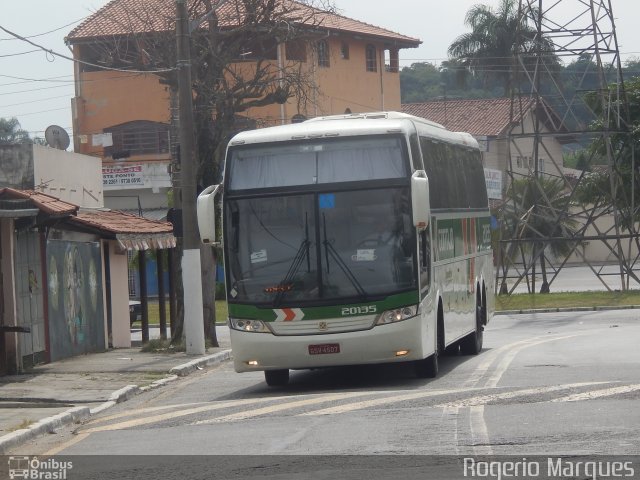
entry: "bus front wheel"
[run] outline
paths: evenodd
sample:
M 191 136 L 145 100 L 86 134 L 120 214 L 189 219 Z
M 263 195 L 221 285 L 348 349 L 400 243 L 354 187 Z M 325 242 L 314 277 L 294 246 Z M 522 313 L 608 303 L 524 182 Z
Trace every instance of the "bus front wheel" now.
M 286 386 L 289 380 L 289 369 L 283 369 L 281 370 L 268 370 L 264 371 L 265 379 L 268 386 L 273 387 Z
M 435 378 L 438 373 L 438 356 L 437 352 L 424 359 L 415 361 L 415 366 L 414 364 L 416 375 L 420 378 Z

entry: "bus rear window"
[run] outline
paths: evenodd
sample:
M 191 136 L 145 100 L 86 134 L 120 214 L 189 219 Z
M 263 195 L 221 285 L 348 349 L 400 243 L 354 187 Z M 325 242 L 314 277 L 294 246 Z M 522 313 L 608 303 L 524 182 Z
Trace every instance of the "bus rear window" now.
M 402 178 L 407 176 L 407 158 L 406 151 L 400 138 L 392 137 L 360 137 L 347 139 L 336 139 L 284 144 L 263 144 L 231 149 L 227 161 L 227 171 L 229 175 L 229 190 L 239 190 L 318 184 L 380 179 Z

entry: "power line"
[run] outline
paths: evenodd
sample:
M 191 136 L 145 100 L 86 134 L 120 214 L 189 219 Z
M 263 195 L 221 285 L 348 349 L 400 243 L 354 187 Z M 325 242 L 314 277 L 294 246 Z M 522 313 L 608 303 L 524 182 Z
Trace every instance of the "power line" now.
M 79 19 L 57 28 L 49 31 L 45 32 L 24 37 L 25 38 L 34 38 L 50 34 L 80 22 L 90 17 L 86 16 Z M 18 38 L 14 37 L 10 37 L 12 38 L 0 38 L 0 42 L 3 41 L 9 41 L 18 40 Z
M 42 98 L 34 100 L 21 102 L 17 103 L 4 105 L 0 105 L 0 108 L 6 108 L 16 106 L 20 106 L 33 103 L 38 103 L 56 99 L 65 98 L 69 99 L 69 95 L 63 95 L 59 96 Z
M 24 55 L 41 51 L 36 49 L 37 50 L 32 50 L 10 54 L 6 54 L 0 55 L 0 58 L 3 58 L 12 57 Z
M 120 69 L 111 67 L 107 67 L 80 60 L 67 56 L 46 48 L 32 41 L 27 38 L 13 32 L 0 25 L 0 30 L 1 30 L 16 38 L 32 45 L 51 55 L 71 61 L 75 63 L 81 64 L 104 70 L 115 71 L 127 73 L 149 74 L 170 72 L 175 70 L 175 68 L 156 70 L 151 70 L 147 71 L 141 70 L 134 70 Z

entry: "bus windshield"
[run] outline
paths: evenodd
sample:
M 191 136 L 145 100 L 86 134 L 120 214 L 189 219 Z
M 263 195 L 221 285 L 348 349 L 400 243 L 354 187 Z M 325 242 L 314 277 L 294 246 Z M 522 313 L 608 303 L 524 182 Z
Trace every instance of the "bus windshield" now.
M 251 145 L 230 149 L 226 167 L 230 177 L 227 189 L 231 191 L 238 190 L 321 184 L 352 181 L 401 178 L 407 177 L 407 164 L 401 137 L 389 136 L 374 136 L 368 137 L 334 138 L 291 143 L 283 143 Z
M 415 232 L 410 219 L 410 195 L 407 187 L 394 187 L 360 190 L 259 197 L 227 200 L 226 217 L 226 240 L 230 281 L 229 302 L 260 304 L 278 307 L 290 304 L 320 304 L 325 301 L 339 299 L 361 301 L 416 288 L 415 255 Z

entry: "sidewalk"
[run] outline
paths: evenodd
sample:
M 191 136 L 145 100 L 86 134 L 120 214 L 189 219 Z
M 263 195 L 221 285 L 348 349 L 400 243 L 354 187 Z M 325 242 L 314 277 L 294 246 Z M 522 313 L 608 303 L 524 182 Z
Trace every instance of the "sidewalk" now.
M 94 415 L 140 393 L 163 385 L 202 368 L 228 360 L 231 356 L 228 333 L 228 328 L 218 327 L 219 348 L 211 348 L 202 356 L 188 356 L 185 352 L 143 353 L 139 347 L 109 350 L 105 352 L 85 355 L 38 366 L 26 374 L 0 377 L 0 454 L 5 454 L 10 450 L 42 434 L 53 431 L 62 426 Z

